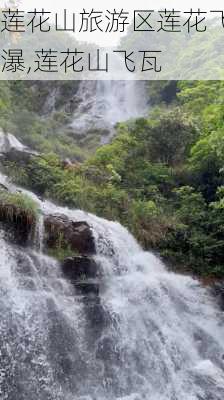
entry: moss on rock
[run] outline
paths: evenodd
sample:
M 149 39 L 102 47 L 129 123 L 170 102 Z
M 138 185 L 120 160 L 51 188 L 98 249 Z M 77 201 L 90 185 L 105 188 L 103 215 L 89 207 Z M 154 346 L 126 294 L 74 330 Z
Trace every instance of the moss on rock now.
M 34 232 L 38 217 L 38 207 L 36 203 L 28 196 L 19 192 L 13 193 L 0 189 L 0 222 L 8 227 L 7 231 L 10 232 L 10 237 L 13 237 L 17 243 L 22 244 L 26 244 L 32 232 Z

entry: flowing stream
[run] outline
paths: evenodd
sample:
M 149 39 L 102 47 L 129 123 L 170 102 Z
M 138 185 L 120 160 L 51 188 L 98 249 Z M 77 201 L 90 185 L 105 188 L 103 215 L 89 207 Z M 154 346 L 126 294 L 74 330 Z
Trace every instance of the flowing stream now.
M 62 213 L 73 220 L 87 221 L 93 230 L 97 252 L 95 259 L 101 272 L 98 279 L 99 295 L 81 296 L 62 272 L 58 262 L 42 254 L 43 222 L 42 216 L 36 233 L 38 246 L 25 250 L 7 243 L 1 234 L 0 242 L 0 400 L 224 400 L 224 317 L 207 290 L 200 286 L 199 282 L 189 277 L 168 272 L 160 260 L 151 253 L 143 251 L 129 232 L 118 223 L 105 220 L 81 211 L 59 207 L 48 201 L 42 201 L 30 192 L 25 191 L 38 202 L 42 214 Z M 12 191 L 18 189 L 7 182 L 7 177 L 0 175 L 0 183 L 9 186 Z

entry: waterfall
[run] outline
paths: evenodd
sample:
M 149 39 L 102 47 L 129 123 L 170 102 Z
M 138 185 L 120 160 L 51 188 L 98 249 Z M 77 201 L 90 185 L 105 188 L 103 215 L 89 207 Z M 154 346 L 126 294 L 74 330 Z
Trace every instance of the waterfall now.
M 0 152 L 6 153 L 7 152 L 12 149 L 19 150 L 17 151 L 22 151 L 26 152 L 27 150 L 27 148 L 13 135 L 9 133 L 5 133 L 0 129 Z
M 110 137 L 114 134 L 114 128 L 116 123 L 143 116 L 147 114 L 147 94 L 145 84 L 145 82 L 133 81 L 83 81 L 80 86 L 75 101 L 79 104 L 73 118 L 72 129 L 76 135 L 82 135 L 89 132 L 99 130 L 104 134 L 103 141 L 108 141 Z
M 34 245 L 37 251 L 39 251 L 41 254 L 43 251 L 44 231 L 44 216 L 41 212 L 38 216 L 38 222 L 35 227 L 34 238 Z
M 23 153 L 25 156 L 26 152 L 27 154 L 38 155 L 38 152 L 32 150 L 32 151 L 26 146 L 23 145 L 15 136 L 10 133 L 4 133 L 0 127 L 0 155 L 4 154 L 8 154 L 13 151 Z
M 129 232 L 118 223 L 102 219 L 82 211 L 59 207 L 48 201 L 42 201 L 30 192 L 24 191 L 38 202 L 43 215 L 58 213 L 66 215 L 74 221 L 80 220 L 88 222 L 93 231 L 96 243 L 97 252 L 95 260 L 101 273 L 98 279 L 99 295 L 85 296 L 79 293 L 64 275 L 58 262 L 32 249 L 22 249 L 8 243 L 0 235 L 0 396 L 1 400 L 218 400 L 224 399 L 224 317 L 207 290 L 192 278 L 168 272 L 159 258 L 148 252 L 144 252 Z M 6 179 L 2 175 L 2 180 L 6 185 Z

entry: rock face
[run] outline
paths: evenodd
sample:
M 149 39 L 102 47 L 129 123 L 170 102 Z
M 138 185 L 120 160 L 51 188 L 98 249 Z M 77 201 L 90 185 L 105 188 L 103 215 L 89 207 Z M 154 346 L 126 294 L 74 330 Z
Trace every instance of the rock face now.
M 9 190 L 4 184 L 0 184 L 0 229 L 2 232 L 5 239 L 10 242 L 21 246 L 25 246 L 29 245 L 34 233 L 36 224 L 36 220 L 35 215 L 31 215 L 28 210 L 24 209 L 19 203 L 18 205 L 7 199 L 7 195 L 9 194 Z
M 15 210 L 15 212 L 13 215 L 13 211 L 11 208 L 11 215 L 9 219 L 7 213 L 4 209 L 0 209 L 0 228 L 4 233 L 4 238 L 8 241 L 14 244 L 21 246 L 28 246 L 30 243 L 30 239 L 33 235 L 35 227 L 33 224 L 29 224 L 27 218 L 26 213 L 25 215 L 22 211 L 19 215 L 18 210 Z
M 0 152 L 3 153 L 9 153 L 12 149 L 23 152 L 29 150 L 23 144 L 16 139 L 16 137 L 9 133 L 5 133 L 0 129 Z
M 218 302 L 218 303 L 223 311 L 224 311 L 224 281 L 220 282 L 217 282 L 213 284 L 212 291 L 213 294 L 216 298 Z
M 15 163 L 21 164 L 25 164 L 33 157 L 39 156 L 38 152 L 32 151 L 27 147 L 22 144 L 15 136 L 9 133 L 5 133 L 0 129 L 0 156 L 2 160 L 6 159 L 8 161 L 17 162 Z
M 51 249 L 57 248 L 59 246 L 64 247 L 69 247 L 71 251 L 77 252 L 81 254 L 95 254 L 95 244 L 92 232 L 90 227 L 85 221 L 81 221 L 77 222 L 71 220 L 66 216 L 58 214 L 46 216 L 44 221 L 45 233 L 45 242 L 47 247 Z
M 4 222 L 0 221 L 0 229 L 3 233 L 3 235 L 4 239 L 13 244 L 21 246 L 28 246 L 30 243 L 29 238 L 30 240 L 30 236 L 32 233 L 29 227 L 17 223 L 17 225 Z

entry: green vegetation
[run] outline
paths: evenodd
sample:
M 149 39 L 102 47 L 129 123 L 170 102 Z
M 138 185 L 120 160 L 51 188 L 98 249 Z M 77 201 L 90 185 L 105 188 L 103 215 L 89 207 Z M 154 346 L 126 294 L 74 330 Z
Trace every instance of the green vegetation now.
M 52 248 L 47 248 L 46 251 L 49 256 L 61 262 L 67 258 L 70 257 L 74 256 L 75 254 L 74 250 L 70 250 L 72 249 L 66 244 L 58 244 L 54 249 Z
M 0 82 L 0 126 L 4 131 L 9 132 L 15 135 L 25 144 L 31 148 L 42 153 L 54 152 L 64 158 L 69 158 L 81 161 L 89 155 L 90 150 L 94 149 L 100 144 L 100 139 L 97 132 L 93 135 L 92 143 L 88 145 L 81 143 L 79 139 L 74 137 L 71 133 L 69 129 L 73 112 L 73 99 L 79 87 L 79 81 L 67 81 L 49 82 L 41 81 L 33 82 L 15 81 L 7 82 Z M 47 110 L 47 104 L 48 100 L 53 93 L 56 98 L 55 103 L 52 109 Z
M 43 195 L 74 208 L 80 208 L 106 218 L 118 220 L 130 230 L 146 249 L 152 249 L 160 253 L 173 268 L 203 276 L 224 277 L 224 106 L 224 82 L 199 82 L 164 82 L 148 82 L 149 97 L 153 92 L 153 103 L 148 117 L 120 124 L 117 128 L 117 135 L 111 143 L 101 147 L 83 163 L 64 165 L 58 154 L 51 152 L 40 158 L 35 158 L 15 173 L 17 165 L 7 164 L 7 171 L 16 177 L 17 182 Z
M 36 203 L 28 196 L 24 194 L 18 193 L 10 193 L 4 190 L 0 190 L 0 217 L 2 221 L 9 222 L 19 221 L 27 225 L 31 226 L 35 226 L 38 216 L 38 208 Z
M 71 257 L 78 253 L 78 251 L 73 249 L 64 236 L 63 232 L 57 230 L 56 229 L 54 233 L 55 239 L 52 243 L 47 243 L 45 251 L 49 256 L 61 261 L 65 260 L 65 258 Z

